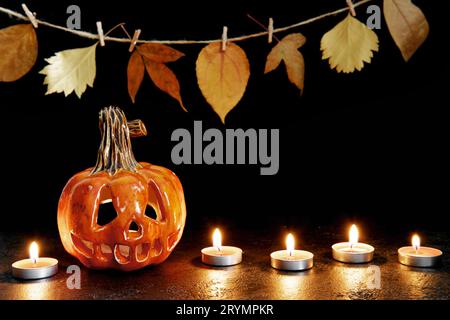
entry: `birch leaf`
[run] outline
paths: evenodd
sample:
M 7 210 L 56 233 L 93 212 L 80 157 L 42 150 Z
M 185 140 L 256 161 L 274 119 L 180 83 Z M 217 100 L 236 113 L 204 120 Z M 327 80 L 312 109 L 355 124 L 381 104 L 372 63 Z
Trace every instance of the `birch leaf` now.
M 288 79 L 301 90 L 303 91 L 304 85 L 304 59 L 302 54 L 297 50 L 305 43 L 306 39 L 301 33 L 294 33 L 286 36 L 272 49 L 267 58 L 264 73 L 266 74 L 276 69 L 283 60 L 286 67 Z
M 373 56 L 373 51 L 378 51 L 378 38 L 376 34 L 365 25 L 349 14 L 346 18 L 323 36 L 321 40 L 322 59 L 329 59 L 331 69 L 336 68 L 337 72 L 352 73 L 355 69 L 359 71 L 364 67 L 364 62 L 370 63 Z
M 95 56 L 97 43 L 91 46 L 83 48 L 71 49 L 58 52 L 53 56 L 45 60 L 49 63 L 45 68 L 40 71 L 40 73 L 46 75 L 44 82 L 48 87 L 46 94 L 57 93 L 63 93 L 67 96 L 74 91 L 80 99 L 88 86 L 93 87 L 93 83 L 96 75 L 96 61 Z
M 429 25 L 422 11 L 409 0 L 384 0 L 383 8 L 384 14 L 389 31 L 401 53 L 405 61 L 409 60 L 419 47 L 423 44 L 427 37 L 429 32 Z
M 22 77 L 29 72 L 34 65 L 36 61 L 38 53 L 38 44 L 36 34 L 34 28 L 31 24 L 18 24 L 0 30 L 0 81 L 7 82 L 15 81 Z
M 196 62 L 196 71 L 198 84 L 201 91 L 206 100 L 224 123 L 226 115 L 235 107 L 242 97 L 245 91 L 250 74 L 250 68 L 248 60 L 245 53 L 240 47 L 233 43 L 228 43 L 225 51 L 221 51 L 221 42 L 216 42 L 208 45 L 202 49 Z

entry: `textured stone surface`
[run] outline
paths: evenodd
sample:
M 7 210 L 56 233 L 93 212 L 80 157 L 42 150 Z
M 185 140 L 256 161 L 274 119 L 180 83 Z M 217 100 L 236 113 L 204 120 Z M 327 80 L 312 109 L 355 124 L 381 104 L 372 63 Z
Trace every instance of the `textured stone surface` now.
M 244 251 L 243 264 L 225 268 L 211 268 L 202 264 L 199 257 L 201 248 L 209 245 L 209 231 L 188 231 L 167 261 L 160 265 L 143 269 L 132 273 L 123 273 L 115 271 L 98 271 L 81 268 L 81 290 L 69 290 L 66 286 L 67 275 L 66 270 L 68 265 L 80 263 L 63 251 L 59 238 L 43 235 L 32 238 L 28 235 L 0 233 L 0 299 L 450 299 L 450 262 L 448 256 L 450 249 L 450 241 L 448 233 L 427 231 L 426 244 L 434 246 L 444 251 L 443 265 L 435 269 L 423 269 L 406 267 L 397 262 L 397 248 L 406 244 L 405 237 L 400 238 L 388 237 L 379 235 L 375 240 L 365 240 L 376 247 L 374 262 L 369 264 L 357 265 L 348 265 L 335 261 L 331 258 L 330 247 L 334 242 L 345 241 L 345 235 L 332 233 L 330 228 L 318 228 L 303 234 L 299 241 L 301 248 L 315 253 L 314 268 L 305 272 L 281 272 L 270 268 L 269 252 L 283 248 L 283 235 L 262 231 L 245 231 L 234 228 L 226 231 L 224 244 L 240 246 Z M 60 262 L 60 271 L 54 278 L 30 282 L 18 281 L 11 277 L 10 264 L 14 261 L 27 256 L 27 249 L 24 245 L 32 239 L 37 239 L 43 248 L 44 255 L 58 258 Z M 381 289 L 370 289 L 370 283 L 373 279 L 373 270 L 373 266 L 379 266 L 381 273 Z

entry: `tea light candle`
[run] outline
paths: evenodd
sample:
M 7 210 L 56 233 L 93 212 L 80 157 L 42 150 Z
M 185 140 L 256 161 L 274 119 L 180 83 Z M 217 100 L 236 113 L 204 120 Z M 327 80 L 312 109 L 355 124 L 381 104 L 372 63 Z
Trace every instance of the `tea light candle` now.
M 408 266 L 419 267 L 436 267 L 441 261 L 442 251 L 434 248 L 428 247 L 421 247 L 420 242 L 420 238 L 417 234 L 412 237 L 412 246 L 402 247 L 398 250 L 398 256 L 399 262 L 403 264 Z
M 370 245 L 363 243 L 359 243 L 358 240 L 359 235 L 357 227 L 353 224 L 350 229 L 349 236 L 349 242 L 345 242 L 337 243 L 332 246 L 332 250 L 333 258 L 341 262 L 348 263 L 365 263 L 370 262 L 373 258 L 374 248 Z
M 29 251 L 30 258 L 17 261 L 12 264 L 12 275 L 16 278 L 28 280 L 40 279 L 50 277 L 56 274 L 58 270 L 58 260 L 53 258 L 39 257 L 39 248 L 36 242 L 32 242 L 30 246 Z
M 213 246 L 205 248 L 201 250 L 202 258 L 202 263 L 213 266 L 229 266 L 239 264 L 242 260 L 242 250 L 239 248 L 231 246 L 222 246 L 222 237 L 219 229 L 216 228 L 213 234 Z
M 288 271 L 300 271 L 309 269 L 313 267 L 313 259 L 314 255 L 310 252 L 302 250 L 295 250 L 295 240 L 290 232 L 286 238 L 286 250 L 282 250 L 276 251 L 271 253 L 271 266 L 276 269 Z

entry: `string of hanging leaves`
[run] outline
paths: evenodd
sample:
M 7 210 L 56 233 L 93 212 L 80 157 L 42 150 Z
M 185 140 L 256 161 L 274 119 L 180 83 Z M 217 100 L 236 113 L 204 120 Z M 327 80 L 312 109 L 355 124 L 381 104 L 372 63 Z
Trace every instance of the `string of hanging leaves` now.
M 204 97 L 224 123 L 226 115 L 238 104 L 245 92 L 250 75 L 250 65 L 244 50 L 232 41 L 228 40 L 225 49 L 220 41 L 199 41 L 199 43 L 209 42 L 199 53 L 196 63 L 196 72 L 198 85 Z M 322 59 L 328 60 L 330 67 L 338 72 L 349 73 L 362 69 L 365 63 L 370 63 L 374 53 L 379 50 L 377 34 L 349 12 L 345 18 L 323 36 L 321 40 Z M 133 104 L 146 73 L 158 88 L 177 100 L 183 110 L 187 111 L 182 100 L 179 81 L 168 65 L 182 58 L 183 53 L 165 44 L 154 41 L 137 45 L 131 54 L 127 67 L 128 93 Z M 45 76 L 44 83 L 47 87 L 46 94 L 63 93 L 67 96 L 73 92 L 80 98 L 88 86 L 93 87 L 96 74 L 96 56 L 98 42 L 90 46 L 60 51 L 55 53 L 52 57 L 45 59 L 48 64 L 39 72 Z M 38 54 L 38 42 L 35 29 L 32 24 L 17 24 L 0 30 L 0 82 L 10 82 L 18 80 L 30 71 L 36 62 Z M 405 61 L 408 61 L 428 36 L 429 25 L 422 11 L 409 0 L 383 0 L 384 17 L 392 38 L 399 49 Z M 276 43 L 268 54 L 264 70 L 264 75 L 278 68 L 284 62 L 288 80 L 302 92 L 304 87 L 305 62 L 302 54 L 299 50 L 307 40 L 300 32 L 287 35 Z M 9 9 L 0 8 L 4 12 L 12 13 Z

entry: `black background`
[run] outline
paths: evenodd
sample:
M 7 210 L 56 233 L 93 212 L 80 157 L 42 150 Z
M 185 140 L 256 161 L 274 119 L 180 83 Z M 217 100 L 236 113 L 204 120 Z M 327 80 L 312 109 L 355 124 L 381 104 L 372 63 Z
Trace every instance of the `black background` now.
M 91 45 L 93 41 L 41 26 L 37 30 L 39 45 L 38 62 L 30 73 L 15 83 L 0 83 L 2 158 L 2 197 L 0 231 L 14 230 L 57 233 L 56 212 L 59 195 L 71 175 L 94 165 L 99 142 L 98 111 L 108 105 L 122 106 L 129 119 L 140 118 L 146 123 L 150 135 L 133 141 L 136 159 L 168 167 L 176 172 L 183 184 L 188 208 L 187 230 L 216 224 L 242 227 L 285 226 L 302 230 L 310 226 L 334 224 L 338 228 L 346 227 L 350 221 L 356 221 L 366 232 L 379 228 L 392 232 L 432 229 L 447 230 L 448 200 L 448 142 L 447 138 L 448 78 L 448 4 L 444 1 L 420 1 L 414 2 L 420 6 L 429 20 L 431 31 L 428 39 L 408 63 L 404 62 L 383 21 L 381 30 L 376 31 L 380 41 L 380 50 L 363 70 L 349 75 L 339 74 L 321 60 L 320 43 L 321 36 L 344 18 L 342 14 L 296 29 L 307 37 L 307 42 L 301 50 L 306 60 L 306 78 L 304 95 L 300 97 L 299 92 L 287 79 L 284 66 L 268 75 L 263 75 L 265 59 L 271 47 L 265 37 L 238 43 L 246 52 L 251 64 L 251 77 L 244 97 L 227 118 L 225 127 L 202 97 L 196 82 L 195 61 L 202 45 L 175 46 L 187 56 L 169 65 L 180 81 L 182 97 L 190 113 L 184 113 L 175 100 L 157 89 L 146 76 L 134 106 L 128 97 L 126 71 L 129 56 L 127 44 L 110 43 L 97 49 L 97 74 L 93 89 L 89 87 L 80 100 L 73 94 L 66 98 L 61 94 L 45 95 L 44 76 L 37 73 L 46 65 L 44 59 L 61 50 Z M 228 25 L 230 37 L 262 30 L 245 16 L 248 12 L 264 23 L 272 15 L 277 28 L 345 6 L 345 1 L 277 1 L 267 5 L 260 1 L 121 1 L 41 1 L 27 1 L 28 6 L 42 19 L 65 26 L 67 5 L 78 4 L 82 9 L 82 30 L 95 32 L 95 21 L 102 20 L 105 31 L 123 21 L 131 34 L 135 28 L 143 28 L 142 39 L 207 39 L 220 37 L 223 25 Z M 170 153 L 174 143 L 169 140 L 173 130 L 182 127 L 193 131 L 193 120 L 203 120 L 203 128 L 280 128 L 280 170 L 276 176 L 259 176 L 259 166 L 175 165 L 171 162 Z M 20 11 L 20 1 L 2 1 L 2 6 Z M 0 28 L 17 22 L 1 14 Z M 358 19 L 365 21 L 368 17 L 364 6 L 357 9 Z M 123 36 L 120 30 L 112 35 Z

